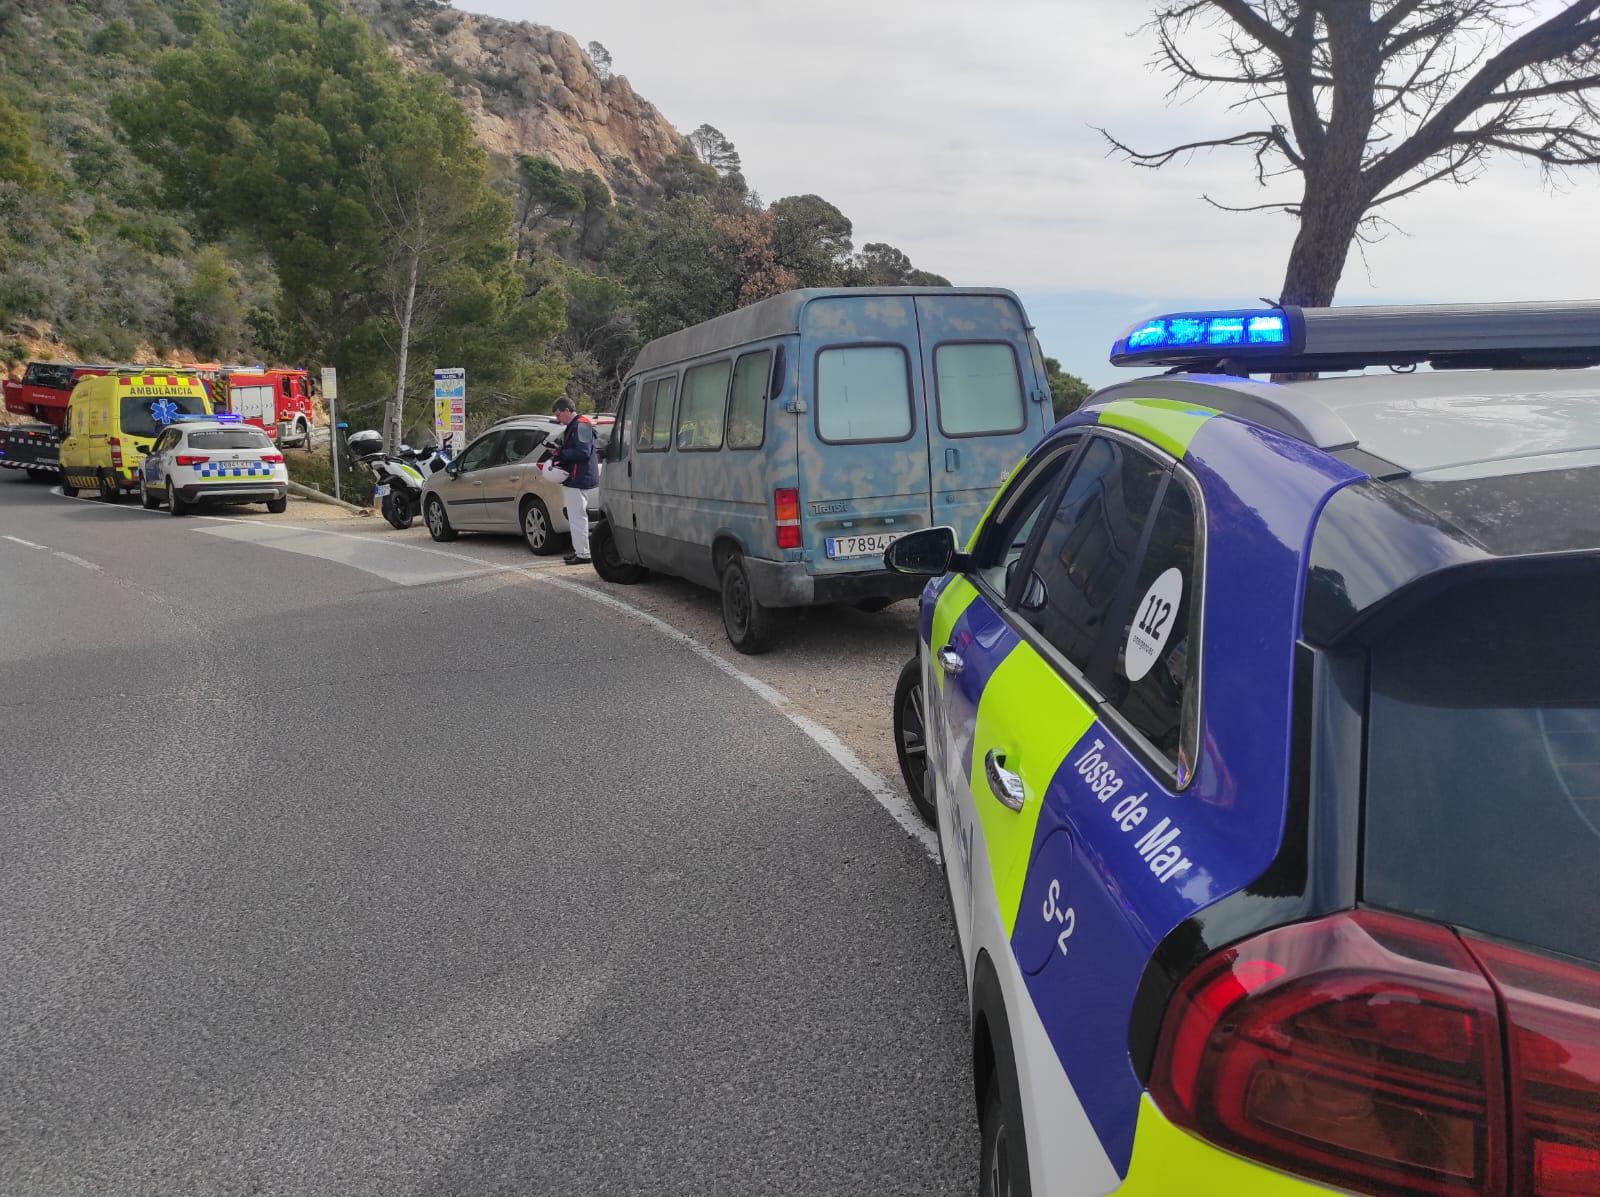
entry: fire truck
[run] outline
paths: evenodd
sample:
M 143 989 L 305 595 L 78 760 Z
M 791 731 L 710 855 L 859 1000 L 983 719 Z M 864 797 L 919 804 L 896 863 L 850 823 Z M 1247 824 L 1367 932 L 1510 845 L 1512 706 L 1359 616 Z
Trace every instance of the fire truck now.
M 236 413 L 247 423 L 260 428 L 281 445 L 310 448 L 313 423 L 312 392 L 310 377 L 304 369 L 231 366 L 204 366 L 197 368 L 207 388 L 214 410 Z
M 0 466 L 26 470 L 30 478 L 39 481 L 54 480 L 59 474 L 59 448 L 67 418 L 68 402 L 73 388 L 82 377 L 108 374 L 114 366 L 76 363 L 30 362 L 21 381 L 4 380 L 3 385 L 4 407 L 9 412 L 31 418 L 30 423 L 0 427 Z

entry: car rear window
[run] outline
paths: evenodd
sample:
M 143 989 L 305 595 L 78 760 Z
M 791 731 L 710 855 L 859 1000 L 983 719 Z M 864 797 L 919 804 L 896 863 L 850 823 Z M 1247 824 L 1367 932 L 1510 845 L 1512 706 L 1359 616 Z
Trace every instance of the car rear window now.
M 237 450 L 248 449 L 263 449 L 272 447 L 270 440 L 262 433 L 248 429 L 227 429 L 211 431 L 197 431 L 189 433 L 187 442 L 192 448 Z
M 1600 623 L 1595 620 L 1600 561 L 1591 560 L 1537 576 L 1486 578 L 1458 586 L 1402 620 L 1372 647 L 1366 783 L 1364 897 L 1375 904 L 1591 960 L 1600 960 L 1600 702 Z
M 195 394 L 171 393 L 152 396 L 124 396 L 121 401 L 121 429 L 124 435 L 154 438 L 167 426 L 175 415 L 205 415 L 203 398 Z

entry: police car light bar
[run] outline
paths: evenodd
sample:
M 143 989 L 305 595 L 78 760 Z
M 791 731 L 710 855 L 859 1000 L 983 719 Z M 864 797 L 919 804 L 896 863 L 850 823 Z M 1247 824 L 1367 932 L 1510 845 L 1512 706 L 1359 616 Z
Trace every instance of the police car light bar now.
M 1307 308 L 1294 307 L 1178 313 L 1156 317 L 1132 328 L 1113 345 L 1109 360 L 1115 365 L 1172 367 L 1182 370 L 1241 374 L 1354 370 L 1374 366 L 1412 366 L 1426 362 L 1435 368 L 1583 367 L 1600 364 L 1600 301 Z
M 209 415 L 197 413 L 181 413 L 173 416 L 172 422 L 203 422 L 236 423 L 242 422 L 242 416 L 237 413 L 222 412 Z

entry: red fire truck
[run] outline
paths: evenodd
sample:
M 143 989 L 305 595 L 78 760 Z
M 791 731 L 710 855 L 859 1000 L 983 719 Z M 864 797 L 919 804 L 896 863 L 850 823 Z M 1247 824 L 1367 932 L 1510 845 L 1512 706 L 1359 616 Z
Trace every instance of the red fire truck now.
M 201 377 L 208 389 L 214 410 L 237 413 L 245 422 L 259 427 L 280 444 L 310 449 L 313 424 L 312 392 L 309 375 L 304 369 L 231 366 L 208 366 L 200 368 Z
M 26 470 L 30 478 L 40 481 L 53 480 L 59 473 L 59 445 L 67 417 L 68 403 L 73 387 L 84 376 L 107 374 L 114 366 L 76 363 L 30 362 L 21 381 L 4 380 L 3 384 L 4 406 L 11 413 L 30 417 L 35 423 L 0 427 L 0 466 Z

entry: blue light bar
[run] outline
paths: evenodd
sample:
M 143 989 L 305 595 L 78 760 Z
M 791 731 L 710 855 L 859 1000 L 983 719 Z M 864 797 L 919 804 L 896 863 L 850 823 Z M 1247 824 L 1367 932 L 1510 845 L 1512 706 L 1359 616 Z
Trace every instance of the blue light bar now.
M 1132 329 L 1114 345 L 1111 356 L 1112 362 L 1169 361 L 1174 359 L 1228 357 L 1267 351 L 1281 353 L 1292 345 L 1293 335 L 1289 313 L 1283 310 L 1258 311 L 1185 312 L 1152 319 Z
M 225 423 L 241 423 L 243 418 L 239 413 L 222 412 L 209 415 L 201 413 L 182 413 L 174 416 L 172 422 L 194 422 L 199 421 Z

